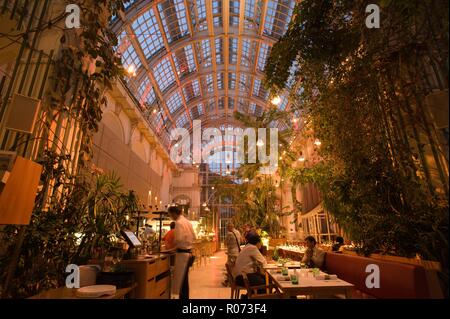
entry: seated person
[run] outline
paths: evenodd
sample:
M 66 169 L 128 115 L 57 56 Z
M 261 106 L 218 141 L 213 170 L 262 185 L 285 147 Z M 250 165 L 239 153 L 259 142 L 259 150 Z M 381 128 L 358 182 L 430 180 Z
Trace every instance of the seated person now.
M 242 275 L 244 272 L 247 276 L 250 286 L 264 285 L 266 284 L 265 277 L 263 274 L 257 271 L 258 266 L 263 266 L 267 265 L 267 262 L 263 255 L 260 253 L 259 249 L 261 246 L 261 241 L 260 237 L 256 234 L 249 234 L 247 237 L 248 244 L 241 250 L 236 260 L 232 275 L 235 279 L 236 284 L 241 286 L 245 286 Z
M 312 236 L 307 236 L 305 239 L 307 249 L 304 254 L 302 261 L 304 263 L 310 268 L 320 268 L 322 267 L 324 262 L 325 252 L 320 249 L 316 246 L 316 241 L 314 237 Z
M 337 237 L 336 238 L 336 242 L 332 247 L 332 251 L 335 252 L 342 252 L 344 243 L 344 241 L 343 237 L 339 236 Z

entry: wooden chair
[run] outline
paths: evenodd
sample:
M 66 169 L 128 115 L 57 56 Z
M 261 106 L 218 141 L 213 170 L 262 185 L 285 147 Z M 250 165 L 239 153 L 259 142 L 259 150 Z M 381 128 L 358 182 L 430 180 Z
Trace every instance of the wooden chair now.
M 236 284 L 233 276 L 230 264 L 226 263 L 226 269 L 231 289 L 231 299 L 239 299 L 240 297 L 240 290 L 247 289 L 244 287 L 240 286 Z
M 246 273 L 242 274 L 247 293 L 248 299 L 280 299 L 282 298 L 282 294 L 278 287 L 274 284 L 273 283 L 264 285 L 252 286 L 250 284 Z M 262 293 L 258 293 L 258 289 L 264 289 L 267 293 L 260 294 Z M 268 290 L 269 292 L 268 294 L 267 292 Z

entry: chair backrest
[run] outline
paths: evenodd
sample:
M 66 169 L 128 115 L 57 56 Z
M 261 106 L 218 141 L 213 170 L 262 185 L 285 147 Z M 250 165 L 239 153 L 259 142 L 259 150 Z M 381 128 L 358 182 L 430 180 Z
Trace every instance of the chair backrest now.
M 242 275 L 244 283 L 244 285 L 247 291 L 247 295 L 249 299 L 252 297 L 253 293 L 253 288 L 251 287 L 246 273 L 243 273 Z
M 229 277 L 233 278 L 231 266 L 229 263 L 227 263 L 225 264 L 227 273 Z

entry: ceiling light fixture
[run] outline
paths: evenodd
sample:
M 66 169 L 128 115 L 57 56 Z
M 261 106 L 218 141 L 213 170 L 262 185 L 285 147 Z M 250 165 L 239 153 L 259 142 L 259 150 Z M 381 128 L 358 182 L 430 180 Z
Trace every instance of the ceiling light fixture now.
M 278 95 L 274 97 L 273 97 L 271 101 L 271 103 L 275 105 L 279 105 L 281 103 L 281 99 Z
M 136 67 L 133 65 L 129 65 L 126 70 L 128 74 L 128 75 L 133 77 L 136 76 Z

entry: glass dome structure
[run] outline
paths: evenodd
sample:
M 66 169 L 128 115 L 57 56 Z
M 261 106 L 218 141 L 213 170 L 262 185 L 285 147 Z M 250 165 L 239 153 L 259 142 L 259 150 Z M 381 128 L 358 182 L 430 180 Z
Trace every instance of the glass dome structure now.
M 296 1 L 289 0 L 136 0 L 128 3 L 125 12 L 112 21 L 112 28 L 118 36 L 119 43 L 116 49 L 121 56 L 124 67 L 134 74 L 127 79 L 127 86 L 139 103 L 142 112 L 147 113 L 150 124 L 166 146 L 169 141 L 168 133 L 171 128 L 180 127 L 192 129 L 193 120 L 202 120 L 202 125 L 210 126 L 233 125 L 233 111 L 239 111 L 254 115 L 260 115 L 270 102 L 269 93 L 263 86 L 263 72 L 272 46 L 287 30 Z M 283 94 L 278 104 L 279 109 L 289 109 L 288 94 Z

